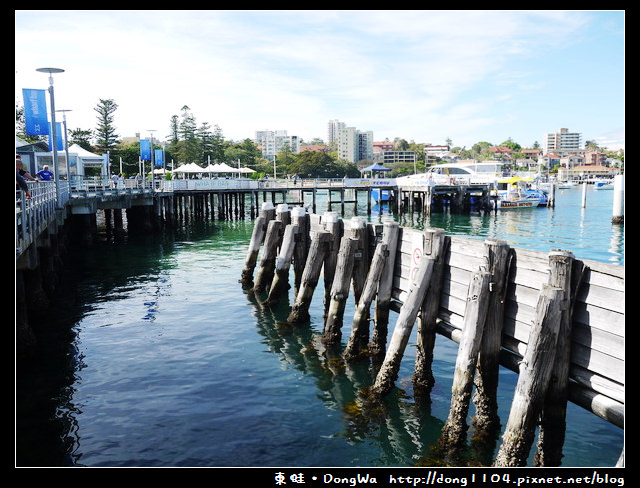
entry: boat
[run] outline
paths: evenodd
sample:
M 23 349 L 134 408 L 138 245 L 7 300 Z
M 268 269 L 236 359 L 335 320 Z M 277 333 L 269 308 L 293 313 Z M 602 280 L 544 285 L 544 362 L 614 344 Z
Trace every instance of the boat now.
M 560 189 L 570 189 L 575 188 L 578 186 L 576 182 L 571 181 L 567 181 L 565 182 L 561 182 L 559 183 L 557 188 Z
M 482 162 L 478 163 L 473 162 L 469 163 L 447 163 L 431 166 L 427 172 L 395 178 L 399 187 L 416 186 L 453 185 L 466 184 L 490 184 L 494 183 L 504 175 L 504 163 L 498 162 Z
M 546 206 L 548 200 L 545 193 L 540 190 L 531 189 L 526 187 L 528 180 L 518 177 L 512 177 L 510 178 L 502 179 L 497 182 L 496 191 L 498 197 L 496 201 L 497 208 L 504 209 L 513 209 L 534 208 L 540 206 L 543 201 L 542 206 Z
M 613 181 L 611 180 L 599 180 L 595 182 L 594 183 L 594 190 L 611 190 L 614 188 Z

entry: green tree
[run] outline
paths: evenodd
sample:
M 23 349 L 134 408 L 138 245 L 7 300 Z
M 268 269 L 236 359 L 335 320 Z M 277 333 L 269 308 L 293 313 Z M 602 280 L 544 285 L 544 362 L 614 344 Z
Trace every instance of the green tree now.
M 176 149 L 176 156 L 180 162 L 185 163 L 200 161 L 202 156 L 201 146 L 197 137 L 196 124 L 196 120 L 189 107 L 185 105 L 182 108 L 182 117 L 178 125 L 178 141 Z
M 101 152 L 114 151 L 117 145 L 119 136 L 116 133 L 116 129 L 114 125 L 114 113 L 118 107 L 114 100 L 110 99 L 100 99 L 98 105 L 93 109 L 98 113 L 97 120 L 97 126 L 95 132 L 96 139 L 95 144 L 96 149 Z
M 76 144 L 84 149 L 89 151 L 93 151 L 94 149 L 92 146 L 91 142 L 94 136 L 93 131 L 91 130 L 85 130 L 78 128 L 77 129 L 69 130 L 69 139 L 68 141 L 70 146 Z

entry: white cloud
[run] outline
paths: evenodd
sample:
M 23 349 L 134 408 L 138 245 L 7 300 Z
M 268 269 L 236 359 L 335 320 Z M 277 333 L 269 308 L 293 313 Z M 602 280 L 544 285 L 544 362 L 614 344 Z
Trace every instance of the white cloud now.
M 597 27 L 598 13 L 553 11 L 371 11 L 16 11 L 16 97 L 21 88 L 47 88 L 46 76 L 34 70 L 44 65 L 64 68 L 66 72 L 55 76 L 56 106 L 74 110 L 68 116 L 70 127 L 94 128 L 97 100 L 111 97 L 119 106 L 115 120 L 121 136 L 156 128 L 158 137 L 167 135 L 170 117 L 188 104 L 198 121 L 220 126 L 226 138 L 242 139 L 264 129 L 285 129 L 306 139 L 325 137 L 327 120 L 337 118 L 362 130 L 373 130 L 375 139 L 399 137 L 442 144 L 447 136 L 468 145 L 481 140 L 525 139 L 528 143 L 564 124 L 556 119 L 536 121 L 543 127 L 526 126 L 533 114 L 517 114 L 518 107 L 544 109 L 544 89 L 554 91 L 554 79 L 537 77 L 537 71 L 553 58 L 559 64 L 566 46 L 579 47 Z M 621 114 L 620 100 L 615 98 L 609 103 Z M 607 26 L 612 19 L 620 29 L 620 19 L 606 17 Z M 567 100 L 560 112 L 573 109 Z M 603 136 L 610 128 L 598 129 Z M 581 131 L 579 123 L 570 129 Z M 517 112 L 508 113 L 507 105 Z

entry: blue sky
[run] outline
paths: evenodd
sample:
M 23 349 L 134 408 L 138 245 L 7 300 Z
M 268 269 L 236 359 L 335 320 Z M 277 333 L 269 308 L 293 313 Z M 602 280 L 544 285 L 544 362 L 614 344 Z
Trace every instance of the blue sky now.
M 114 121 L 119 136 L 150 135 L 163 140 L 169 133 L 170 118 L 187 105 L 198 122 L 220 127 L 226 139 L 253 138 L 257 130 L 285 130 L 308 141 L 315 137 L 326 139 L 328 120 L 337 119 L 360 130 L 373 131 L 375 141 L 399 137 L 421 143 L 442 144 L 449 138 L 455 146 L 470 146 L 479 141 L 498 144 L 510 138 L 526 147 L 541 141 L 544 134 L 566 128 L 611 149 L 624 148 L 624 11 L 483 11 L 380 10 L 186 11 L 17 10 L 15 14 L 16 100 L 22 104 L 22 88 L 48 88 L 48 75 L 35 71 L 41 67 L 60 67 L 66 72 L 54 75 L 56 110 L 65 109 L 69 128 L 95 129 L 98 100 L 113 99 L 118 105 Z

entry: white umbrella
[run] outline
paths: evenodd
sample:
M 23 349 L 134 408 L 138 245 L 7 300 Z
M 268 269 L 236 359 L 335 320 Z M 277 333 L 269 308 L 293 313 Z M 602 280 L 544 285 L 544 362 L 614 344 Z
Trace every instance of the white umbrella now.
M 253 173 L 256 171 L 252 169 L 247 167 L 241 167 L 243 168 L 239 168 L 237 171 L 241 173 Z

